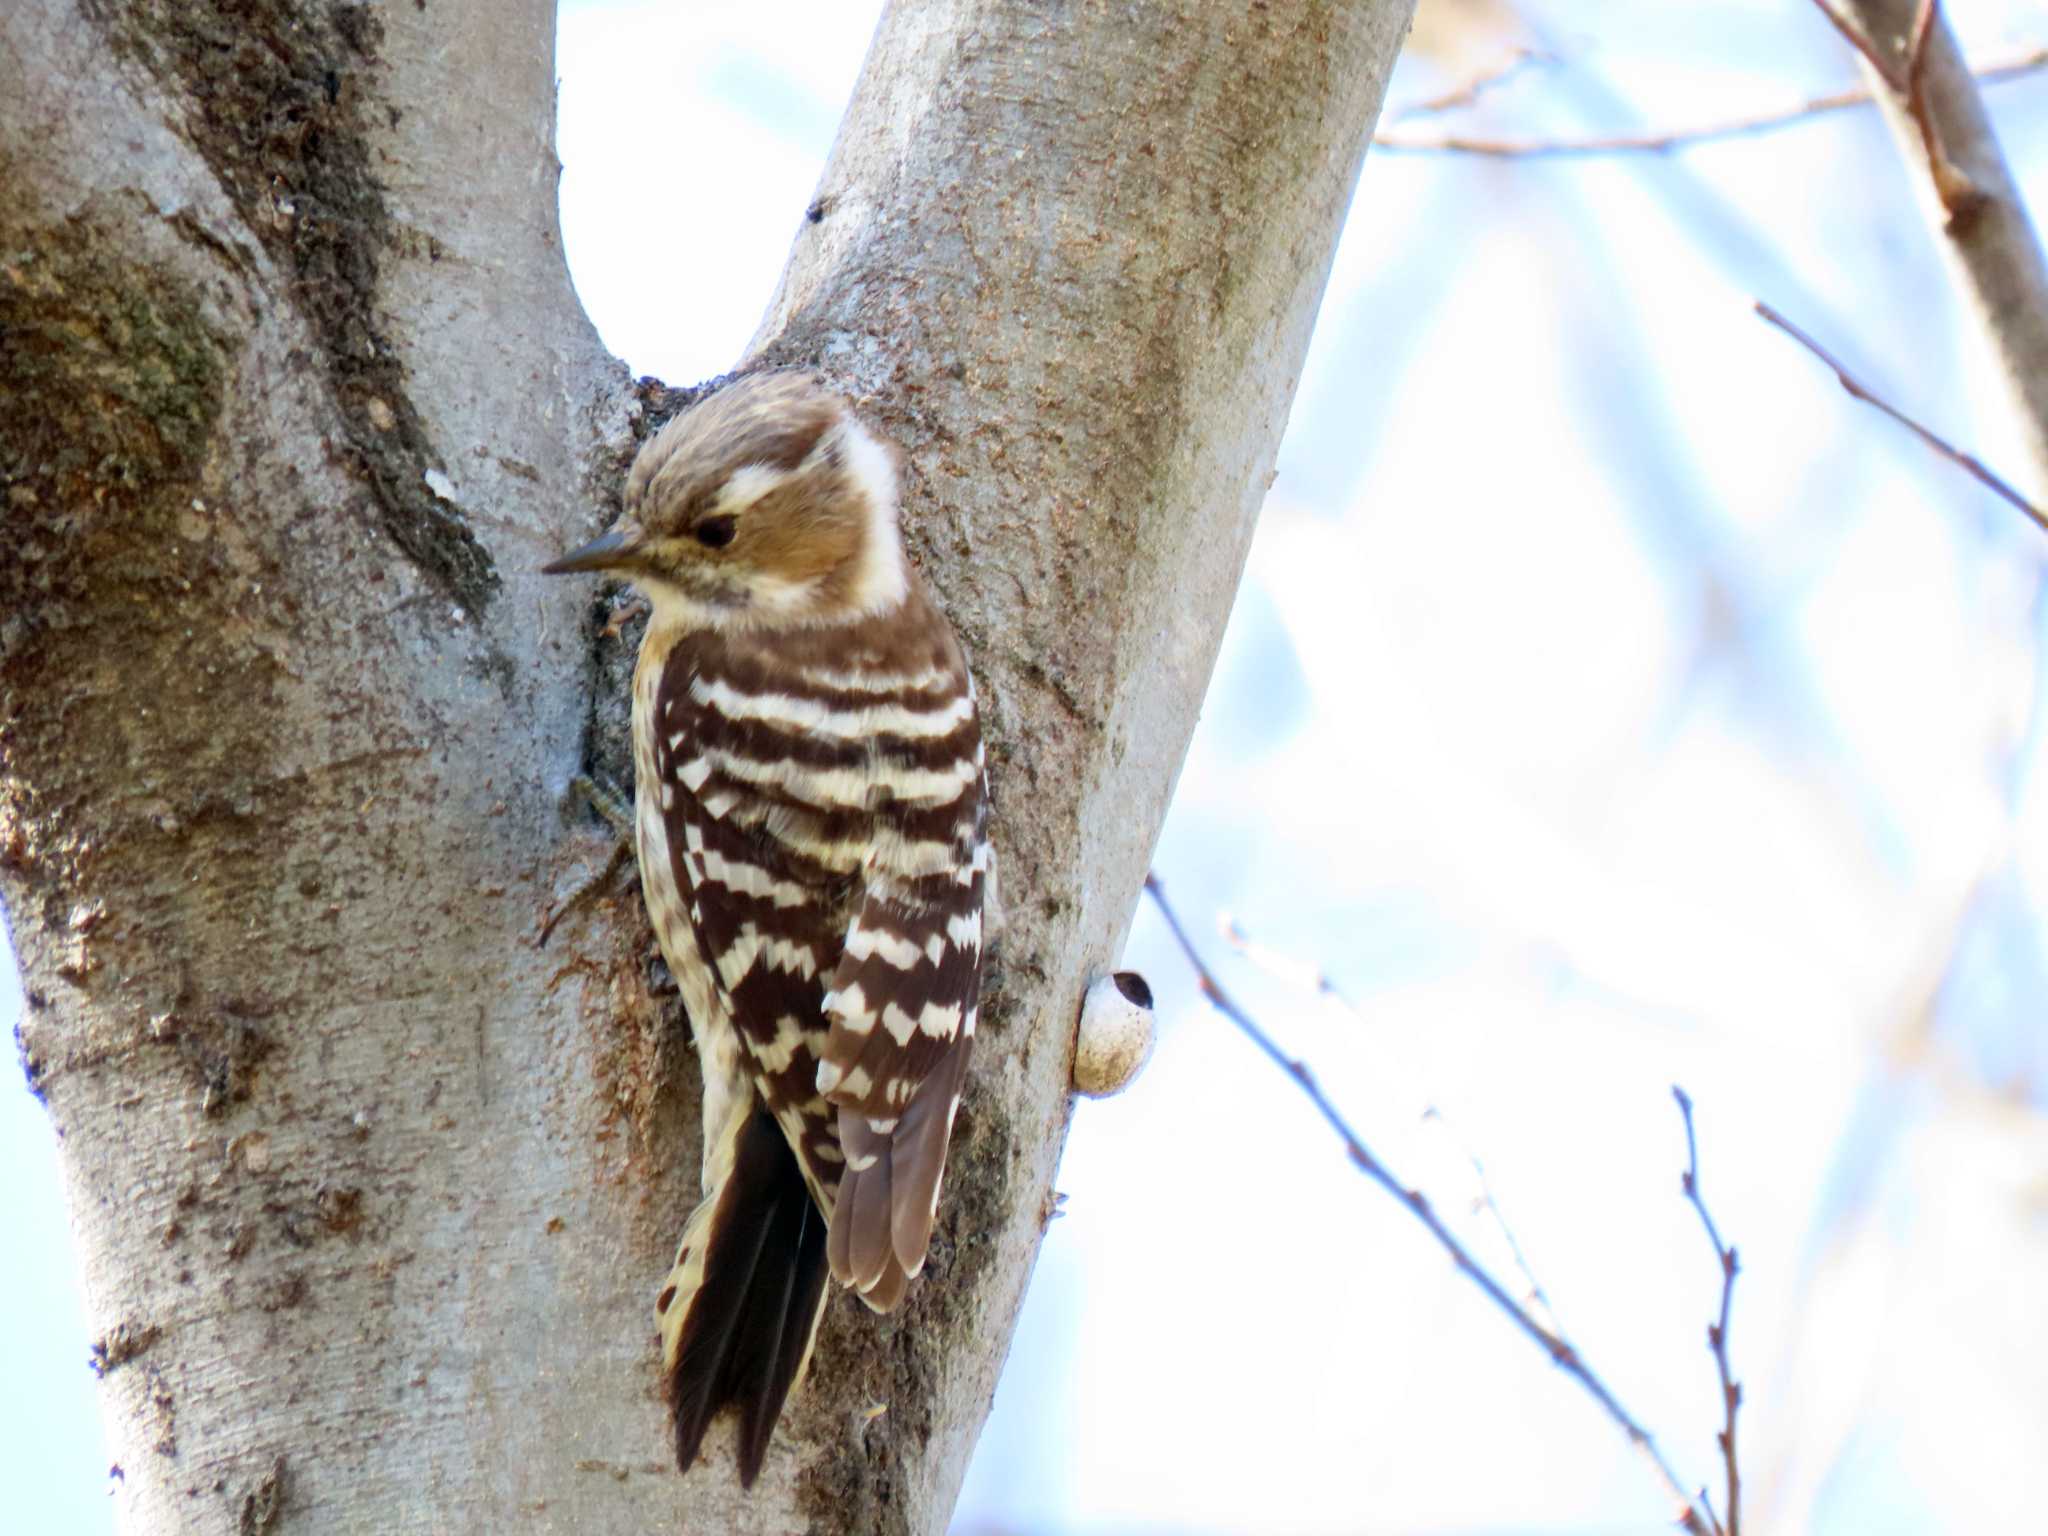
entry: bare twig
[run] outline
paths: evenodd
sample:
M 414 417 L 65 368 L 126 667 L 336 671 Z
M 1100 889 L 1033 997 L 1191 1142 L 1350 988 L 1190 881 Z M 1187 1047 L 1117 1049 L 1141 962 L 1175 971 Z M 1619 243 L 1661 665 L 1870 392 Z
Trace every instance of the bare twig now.
M 1551 67 L 1561 62 L 1555 54 L 1527 47 L 1517 47 L 1501 62 L 1480 71 L 1447 91 L 1400 106 L 1385 114 L 1387 122 L 1403 121 L 1422 116 L 1436 115 L 1472 106 L 1485 94 L 1509 82 L 1531 67 Z
M 1374 134 L 1374 148 L 1405 153 L 1451 153 L 1496 158 L 1584 158 L 1634 154 L 1663 154 L 1709 143 L 1769 133 L 1835 112 L 1873 104 L 1873 93 L 1868 87 L 1856 87 L 1814 97 L 1788 108 L 1686 127 L 1636 134 L 1563 138 L 1493 138 L 1463 134 L 1420 134 L 1386 130 Z M 1989 62 L 1974 72 L 1979 84 L 1996 84 L 2024 77 L 2048 67 L 2048 47 L 2037 47 L 2012 57 Z
M 2048 532 L 2048 515 L 1973 455 L 1959 449 L 1895 407 L 1860 382 L 1818 342 L 1763 300 L 1754 300 L 1755 313 L 1794 339 L 1834 371 L 1842 388 L 1854 398 L 1871 405 L 1914 434 L 1931 449 L 1964 469 L 1981 483 L 2028 516 L 2038 526 Z
M 1728 1340 L 1733 1289 L 1740 1267 L 1736 1249 L 1724 1243 L 1699 1191 L 1698 1160 L 1692 1101 L 1682 1089 L 1674 1085 L 1673 1094 L 1684 1120 L 1689 1165 L 1682 1178 L 1682 1192 L 1695 1209 L 1714 1248 L 1723 1279 L 1718 1321 L 1708 1328 L 1709 1347 L 1717 1366 L 1725 1412 L 1724 1428 L 1717 1435 L 1725 1466 L 1726 1536 L 1740 1536 L 1740 1481 L 1736 1443 L 1736 1422 L 1742 1396 L 1740 1384 L 1733 1379 L 1728 1350 Z
M 1647 1460 L 1679 1507 L 1676 1524 L 1691 1536 L 1729 1536 L 1686 1489 L 1647 1431 L 1622 1405 L 1569 1341 L 1543 1326 L 1479 1264 L 1440 1219 L 1425 1195 L 1400 1183 L 1353 1131 L 1305 1063 L 1288 1055 L 1221 987 L 1190 939 L 1168 901 L 1156 874 L 1147 874 L 1146 888 L 1195 974 L 1204 997 L 1293 1080 L 1342 1141 L 1354 1165 L 1412 1212 L 1466 1276 L 1563 1370 L 1581 1384 Z
M 1444 1110 L 1425 1094 L 1411 1087 L 1412 1097 L 1422 1104 L 1422 1120 L 1434 1126 L 1454 1153 L 1469 1169 L 1473 1180 L 1472 1211 L 1491 1225 L 1526 1285 L 1520 1298 L 1552 1333 L 1562 1336 L 1562 1327 L 1548 1298 L 1497 1200 L 1481 1158 L 1466 1143 Z M 1235 920 L 1225 916 L 1218 925 L 1225 939 L 1245 960 L 1281 980 L 1311 989 L 1342 1011 L 1363 1033 L 1377 1033 L 1365 1011 L 1342 991 L 1326 971 L 1295 961 L 1253 940 Z

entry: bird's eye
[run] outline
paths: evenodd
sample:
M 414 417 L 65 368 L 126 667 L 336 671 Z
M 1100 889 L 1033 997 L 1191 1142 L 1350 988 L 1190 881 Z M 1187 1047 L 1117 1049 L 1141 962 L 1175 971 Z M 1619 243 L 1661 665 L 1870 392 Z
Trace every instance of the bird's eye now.
M 737 519 L 730 515 L 709 518 L 698 524 L 693 530 L 694 536 L 702 546 L 713 549 L 720 549 L 729 545 L 736 535 Z

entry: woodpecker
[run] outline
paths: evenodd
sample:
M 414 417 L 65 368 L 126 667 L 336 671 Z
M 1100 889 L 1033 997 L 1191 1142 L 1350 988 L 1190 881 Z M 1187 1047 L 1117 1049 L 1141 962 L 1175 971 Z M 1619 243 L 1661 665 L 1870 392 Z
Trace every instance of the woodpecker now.
M 900 544 L 896 458 L 840 397 L 806 374 L 772 371 L 735 380 L 670 422 L 638 455 L 625 486 L 623 515 L 606 533 L 543 569 L 629 577 L 652 608 L 632 683 L 636 849 L 649 916 L 690 1018 L 703 1075 L 702 1201 L 689 1217 L 655 1307 L 679 1468 L 690 1470 L 710 1421 L 728 1407 L 738 1416 L 738 1475 L 751 1487 L 786 1397 L 804 1374 L 832 1276 L 879 1313 L 894 1309 L 925 1260 L 979 1008 L 984 897 L 992 880 L 987 780 L 973 685 L 960 644 Z

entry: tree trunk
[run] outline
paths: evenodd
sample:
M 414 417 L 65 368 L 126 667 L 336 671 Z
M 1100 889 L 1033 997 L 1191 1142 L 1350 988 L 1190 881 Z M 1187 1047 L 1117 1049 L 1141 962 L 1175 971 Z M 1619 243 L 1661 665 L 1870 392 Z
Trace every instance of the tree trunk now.
M 986 702 L 1007 918 L 931 1262 L 899 1316 L 880 1320 L 840 1298 L 754 1494 L 739 1495 L 720 1436 L 711 1467 L 680 1481 L 667 1457 L 650 1300 L 694 1191 L 696 1069 L 630 883 L 540 947 L 540 916 L 608 853 L 608 838 L 564 796 L 579 766 L 620 769 L 627 639 L 603 636 L 604 604 L 534 568 L 610 517 L 623 467 L 667 396 L 630 387 L 575 305 L 554 224 L 552 6 L 539 0 L 333 5 L 277 0 L 15 0 L 0 18 L 0 475 L 8 505 L 0 584 L 0 882 L 29 1000 L 19 1045 L 59 1133 L 128 1531 L 943 1531 L 1033 1260 L 1066 1117 L 1071 1028 L 1085 981 L 1113 959 L 1201 699 L 1345 208 L 1411 0 L 1169 7 L 939 0 L 890 8 L 752 361 L 813 365 L 905 449 L 909 538 L 969 647 Z

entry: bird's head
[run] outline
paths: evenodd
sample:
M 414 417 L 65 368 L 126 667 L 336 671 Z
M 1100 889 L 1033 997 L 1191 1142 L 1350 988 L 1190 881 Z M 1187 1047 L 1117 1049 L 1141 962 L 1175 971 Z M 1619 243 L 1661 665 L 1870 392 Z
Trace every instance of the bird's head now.
M 543 568 L 548 573 L 604 571 L 628 577 L 649 596 L 656 625 L 774 627 L 846 622 L 887 613 L 905 599 L 908 577 L 897 528 L 897 477 L 893 452 L 864 429 L 843 399 L 804 374 L 777 371 L 736 380 L 670 422 L 641 450 L 627 478 L 623 515 L 605 534 Z

